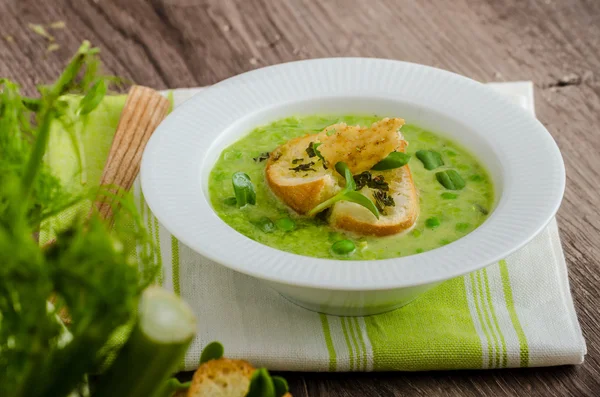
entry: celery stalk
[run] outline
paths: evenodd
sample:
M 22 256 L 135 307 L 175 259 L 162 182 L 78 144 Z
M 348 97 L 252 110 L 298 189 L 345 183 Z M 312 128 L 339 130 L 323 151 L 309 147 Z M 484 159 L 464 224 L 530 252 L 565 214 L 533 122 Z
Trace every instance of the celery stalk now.
M 196 323 L 194 315 L 188 305 L 173 294 L 159 287 L 149 287 L 142 295 L 139 307 L 138 319 L 130 337 L 109 369 L 100 378 L 94 394 L 95 397 L 154 397 L 163 393 L 165 385 L 171 375 L 175 372 L 196 332 Z

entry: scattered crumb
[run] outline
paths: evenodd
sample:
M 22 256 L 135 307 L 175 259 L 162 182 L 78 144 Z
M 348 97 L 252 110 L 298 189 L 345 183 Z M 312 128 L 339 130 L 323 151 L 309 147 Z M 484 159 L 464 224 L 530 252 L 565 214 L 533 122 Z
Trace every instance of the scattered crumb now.
M 12 43 L 14 42 L 14 40 L 13 36 L 9 35 L 5 35 L 7 36 L 4 36 L 4 38 L 7 42 Z
M 28 26 L 33 32 L 43 37 L 44 37 L 50 41 L 54 41 L 54 37 L 48 33 L 43 25 L 29 23 Z
M 49 25 L 50 28 L 55 29 L 63 29 L 67 26 L 66 25 L 64 21 L 57 21 L 50 24 Z
M 574 73 L 571 73 L 564 76 L 558 80 L 558 85 L 560 86 L 573 85 L 577 85 L 581 83 L 581 76 L 578 75 Z
M 60 45 L 56 43 L 52 43 L 47 47 L 46 51 L 48 52 L 52 52 L 58 50 L 60 47 Z
M 251 65 L 256 65 L 258 64 L 258 60 L 254 57 L 252 57 L 249 61 Z
M 230 30 L 231 29 L 229 25 L 226 24 L 222 26 L 222 30 L 225 32 L 229 32 Z
M 494 74 L 494 78 L 498 79 L 502 79 L 503 77 L 501 73 L 499 72 L 495 72 Z

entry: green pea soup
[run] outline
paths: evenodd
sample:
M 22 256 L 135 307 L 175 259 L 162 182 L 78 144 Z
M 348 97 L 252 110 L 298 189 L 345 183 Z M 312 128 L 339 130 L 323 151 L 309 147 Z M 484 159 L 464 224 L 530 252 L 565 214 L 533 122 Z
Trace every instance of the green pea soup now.
M 289 117 L 254 129 L 250 133 L 228 147 L 221 153 L 209 176 L 209 193 L 212 206 L 221 219 L 240 233 L 258 242 L 281 250 L 312 257 L 357 260 L 385 259 L 416 254 L 434 249 L 450 243 L 468 234 L 484 222 L 492 209 L 494 198 L 492 181 L 484 167 L 474 156 L 454 142 L 413 125 L 404 125 L 401 130 L 408 144 L 407 153 L 412 155 L 409 164 L 419 194 L 420 214 L 413 229 L 408 232 L 386 237 L 359 236 L 332 228 L 324 220 L 296 216 L 278 199 L 271 193 L 264 176 L 265 161 L 255 161 L 262 153 L 269 152 L 292 138 L 322 131 L 325 127 L 340 122 L 367 127 L 383 117 L 373 116 L 346 115 L 342 116 L 323 116 Z M 239 171 L 245 172 L 251 179 L 256 191 L 256 204 L 238 208 L 231 199 L 234 194 L 232 186 L 232 175 Z M 465 187 L 460 190 L 448 190 L 437 180 L 436 173 L 455 169 L 465 182 Z M 414 153 L 420 150 L 435 151 L 441 155 L 444 165 L 428 171 Z M 356 248 L 347 254 L 340 255 L 340 249 L 332 249 L 333 244 L 342 240 L 351 240 Z

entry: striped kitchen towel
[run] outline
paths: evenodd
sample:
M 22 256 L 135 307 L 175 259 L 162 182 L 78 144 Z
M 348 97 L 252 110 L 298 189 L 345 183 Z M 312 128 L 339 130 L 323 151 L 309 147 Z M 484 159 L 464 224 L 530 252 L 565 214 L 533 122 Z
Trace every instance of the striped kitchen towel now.
M 161 284 L 186 299 L 198 317 L 199 331 L 185 359 L 185 370 L 196 369 L 202 347 L 216 339 L 225 345 L 227 357 L 247 359 L 257 366 L 265 366 L 273 370 L 308 371 L 359 371 L 471 369 L 546 366 L 581 363 L 586 353 L 586 346 L 576 317 L 568 283 L 567 270 L 555 220 L 525 248 L 499 262 L 479 271 L 446 282 L 404 307 L 389 313 L 361 318 L 345 318 L 314 313 L 294 305 L 257 280 L 235 272 L 204 258 L 177 241 L 152 215 L 136 182 L 134 192 L 152 237 L 157 243 L 157 258 L 162 264 Z M 124 101 L 124 96 L 106 98 L 100 108 L 90 115 L 83 138 L 87 162 L 87 181 L 98 181 Z M 60 169 L 65 178 L 73 174 L 77 161 L 67 142 L 58 137 L 52 140 L 48 157 L 51 164 Z M 533 85 L 528 82 L 491 84 L 497 89 L 533 112 Z M 175 107 L 181 104 L 199 89 L 172 90 Z

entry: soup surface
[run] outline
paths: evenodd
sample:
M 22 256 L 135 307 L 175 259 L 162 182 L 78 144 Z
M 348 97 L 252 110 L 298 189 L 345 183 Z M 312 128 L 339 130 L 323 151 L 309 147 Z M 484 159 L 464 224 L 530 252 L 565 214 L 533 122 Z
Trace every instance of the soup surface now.
M 475 157 L 456 144 L 433 133 L 412 125 L 403 126 L 401 131 L 408 144 L 407 153 L 412 155 L 409 164 L 419 194 L 420 214 L 413 229 L 405 233 L 384 237 L 358 236 L 333 229 L 324 221 L 295 215 L 278 199 L 271 193 L 264 176 L 265 162 L 257 159 L 262 153 L 271 151 L 292 138 L 322 131 L 325 127 L 340 122 L 367 127 L 382 117 L 375 116 L 346 115 L 342 116 L 323 116 L 289 117 L 255 129 L 223 151 L 211 172 L 209 180 L 209 193 L 212 205 L 217 214 L 230 226 L 247 237 L 274 248 L 306 256 L 352 260 L 381 259 L 412 255 L 437 248 L 456 240 L 467 234 L 483 223 L 492 208 L 494 195 L 491 179 L 484 168 Z M 256 205 L 247 205 L 241 208 L 231 204 L 233 194 L 232 175 L 241 170 L 250 176 L 256 191 Z M 457 170 L 467 185 L 461 190 L 448 190 L 437 181 L 435 173 L 449 169 Z M 427 170 L 415 154 L 419 150 L 432 150 L 441 154 L 444 165 L 434 170 Z M 333 243 L 345 239 L 352 240 L 357 248 L 350 255 L 339 255 L 332 251 Z M 263 224 L 267 218 L 273 222 L 267 227 Z

